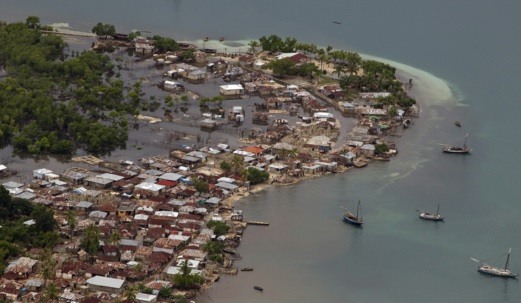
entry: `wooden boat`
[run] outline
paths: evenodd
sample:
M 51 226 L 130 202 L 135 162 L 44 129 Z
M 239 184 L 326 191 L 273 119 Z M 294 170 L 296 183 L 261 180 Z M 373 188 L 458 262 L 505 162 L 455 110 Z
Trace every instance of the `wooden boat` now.
M 204 48 L 200 50 L 206 53 L 217 53 L 217 50 L 216 49 Z
M 242 271 L 253 271 L 253 268 L 251 267 L 245 267 L 240 270 Z
M 360 201 L 359 199 L 356 214 L 357 215 L 352 214 L 350 211 L 343 207 L 345 211 L 343 216 L 343 220 L 347 223 L 357 226 L 361 226 L 363 224 L 363 220 L 361 215 L 360 206 Z
M 228 248 L 223 248 L 222 251 L 229 254 L 235 255 L 237 253 L 233 250 Z
M 428 212 L 420 212 L 419 216 L 421 219 L 433 221 L 443 221 L 444 219 L 445 218 L 440 215 L 439 214 L 439 203 L 438 205 L 436 213 L 437 214 L 432 214 Z
M 484 274 L 501 277 L 510 278 L 515 278 L 519 275 L 516 273 L 511 272 L 508 268 L 510 255 L 511 253 L 511 248 L 509 248 L 506 258 L 506 260 L 505 264 L 503 268 L 497 267 L 492 266 L 487 264 L 482 261 L 472 258 L 470 259 L 472 260 L 479 263 L 478 271 Z
M 461 127 L 461 123 L 459 121 L 455 121 L 455 125 L 459 127 Z
M 465 136 L 465 140 L 463 146 L 453 146 L 445 145 L 443 149 L 443 152 L 448 153 L 463 154 L 467 154 L 471 152 L 473 150 L 466 145 L 468 134 Z
M 259 291 L 263 291 L 263 288 L 259 286 L 254 286 L 254 289 Z

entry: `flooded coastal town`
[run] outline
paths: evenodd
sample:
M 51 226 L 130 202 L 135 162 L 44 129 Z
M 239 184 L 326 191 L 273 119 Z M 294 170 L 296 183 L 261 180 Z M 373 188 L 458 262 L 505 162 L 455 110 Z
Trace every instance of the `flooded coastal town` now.
M 0 165 L 1 184 L 12 200 L 23 199 L 52 210 L 61 242 L 50 250 L 36 247 L 28 249 L 8 262 L 0 281 L 0 299 L 18 302 L 49 302 L 49 285 L 53 285 L 54 297 L 61 302 L 176 302 L 197 301 L 197 294 L 212 285 L 223 275 L 254 274 L 255 268 L 236 268 L 234 262 L 242 257 L 234 251 L 249 228 L 269 228 L 269 223 L 245 217 L 235 204 L 241 198 L 272 185 L 290 185 L 310 178 L 362 168 L 374 161 L 390 161 L 399 151 L 393 140 L 412 126 L 419 113 L 417 105 L 399 107 L 387 101 L 392 93 L 350 83 L 341 85 L 341 74 L 361 75 L 366 73 L 361 66 L 350 72 L 337 69 L 338 61 L 323 62 L 312 52 L 267 52 L 254 44 L 249 51 L 234 52 L 181 42 L 179 51 L 159 52 L 151 39 L 139 36 L 131 40 L 125 35 L 108 39 L 73 37 L 69 43 L 72 55 L 86 45 L 111 57 L 117 75 L 129 90 L 139 85 L 140 113 L 128 120 L 129 130 L 126 148 L 117 150 L 108 155 L 93 155 L 83 150 L 65 162 L 52 159 L 34 161 L 11 155 L 12 149 L 4 148 Z M 266 65 L 279 60 L 287 60 L 294 66 L 309 64 L 320 66 L 321 75 L 287 75 L 281 77 Z M 28 216 L 22 223 L 29 229 L 38 222 Z M 413 83 L 408 79 L 399 79 L 405 93 Z

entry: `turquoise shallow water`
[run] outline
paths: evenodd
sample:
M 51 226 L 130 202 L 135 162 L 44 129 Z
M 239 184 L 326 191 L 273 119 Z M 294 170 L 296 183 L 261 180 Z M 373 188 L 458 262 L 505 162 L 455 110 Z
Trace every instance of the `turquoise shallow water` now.
M 521 60 L 518 54 L 521 49 L 521 4 L 517 1 L 389 1 L 312 1 L 157 0 L 144 2 L 133 0 L 122 1 L 0 0 L 0 18 L 9 21 L 23 19 L 30 14 L 39 15 L 44 23 L 65 22 L 75 29 L 88 30 L 98 21 L 114 23 L 122 31 L 138 28 L 186 40 L 223 37 L 229 40 L 242 40 L 272 33 L 294 36 L 304 41 L 345 48 L 407 64 L 404 68 L 415 80 L 414 93 L 422 107 L 421 116 L 402 138 L 396 138 L 401 153 L 389 163 L 378 163 L 363 169 L 305 182 L 296 186 L 270 189 L 238 204 L 248 219 L 270 221 L 270 227 L 249 227 L 238 251 L 245 257 L 237 266 L 253 266 L 255 271 L 224 278 L 203 297 L 206 302 L 520 302 L 521 290 L 518 280 L 495 279 L 478 274 L 470 257 L 486 259 L 503 253 L 512 245 L 511 269 L 521 273 L 520 204 L 521 189 L 519 181 L 521 142 L 518 130 Z M 358 199 L 362 199 L 365 223 L 363 229 L 355 229 L 342 223 L 339 203 L 353 207 Z M 468 131 L 473 155 L 463 157 L 442 154 L 439 143 L 459 143 Z M 447 220 L 443 223 L 422 222 L 417 217 L 416 209 L 434 210 L 439 202 Z M 252 285 L 264 286 L 264 293 L 254 292 Z M 462 130 L 453 126 L 456 119 L 463 123 Z M 430 74 L 424 74 L 407 67 L 413 66 Z M 334 25 L 331 20 L 342 20 L 342 26 Z

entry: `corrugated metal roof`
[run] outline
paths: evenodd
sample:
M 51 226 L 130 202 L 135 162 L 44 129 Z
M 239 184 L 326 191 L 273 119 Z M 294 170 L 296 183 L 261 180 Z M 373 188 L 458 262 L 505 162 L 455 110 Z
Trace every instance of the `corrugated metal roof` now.
M 100 276 L 96 276 L 91 278 L 90 278 L 85 282 L 88 284 L 96 286 L 108 287 L 111 288 L 120 289 L 123 285 L 125 282 L 125 280 L 118 279 Z

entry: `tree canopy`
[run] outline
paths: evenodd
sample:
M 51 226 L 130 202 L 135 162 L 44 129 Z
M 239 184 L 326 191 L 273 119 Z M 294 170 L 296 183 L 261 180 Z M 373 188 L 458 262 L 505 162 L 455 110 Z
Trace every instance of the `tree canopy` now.
M 157 50 L 159 52 L 163 53 L 169 51 L 176 51 L 180 49 L 179 45 L 174 39 L 166 37 L 156 35 L 151 38 L 154 42 L 154 46 Z
M 92 28 L 92 33 L 94 33 L 98 36 L 103 37 L 111 37 L 115 35 L 116 33 L 116 31 L 114 25 L 108 24 L 106 24 L 99 22 Z
M 204 282 L 204 278 L 198 274 L 191 274 L 191 270 L 188 266 L 188 262 L 186 259 L 181 266 L 181 272 L 174 275 L 173 281 L 175 285 L 179 288 L 184 290 L 196 288 Z
M 264 182 L 268 180 L 270 176 L 268 172 L 253 167 L 249 167 L 247 170 L 247 180 L 253 185 Z
M 12 144 L 16 153 L 45 154 L 70 154 L 80 147 L 90 153 L 102 155 L 109 153 L 114 149 L 124 147 L 127 139 L 127 115 L 137 114 L 141 99 L 134 99 L 132 94 L 125 95 L 123 81 L 112 79 L 114 65 L 107 56 L 90 51 L 84 52 L 73 57 L 67 54 L 66 45 L 61 37 L 53 35 L 44 35 L 36 29 L 32 29 L 22 23 L 0 24 L 0 67 L 4 68 L 8 75 L 0 83 L 0 106 L 2 110 L 0 117 L 0 147 Z

